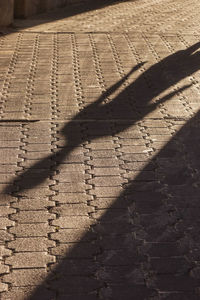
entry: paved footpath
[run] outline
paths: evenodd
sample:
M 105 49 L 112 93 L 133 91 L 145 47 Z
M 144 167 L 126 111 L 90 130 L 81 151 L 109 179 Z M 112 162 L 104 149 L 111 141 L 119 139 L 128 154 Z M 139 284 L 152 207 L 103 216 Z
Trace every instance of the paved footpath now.
M 114 2 L 109 0 L 102 6 L 67 9 L 16 22 L 15 30 L 9 34 L 0 36 L 0 260 L 0 291 L 2 300 L 123 300 L 187 300 L 200 299 L 200 125 L 200 52 L 200 0 L 143 0 Z

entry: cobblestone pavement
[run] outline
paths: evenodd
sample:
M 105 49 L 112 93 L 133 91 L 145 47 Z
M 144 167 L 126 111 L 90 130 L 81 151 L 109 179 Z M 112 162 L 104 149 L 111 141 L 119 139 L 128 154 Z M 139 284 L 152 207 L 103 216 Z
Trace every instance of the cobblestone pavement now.
M 200 224 L 199 220 L 200 170 L 200 118 L 199 114 L 200 102 L 199 80 L 200 76 L 200 32 L 200 3 L 196 0 L 139 0 L 115 3 L 81 13 L 64 10 L 16 22 L 16 31 L 0 37 L 0 197 L 0 271 L 1 275 L 0 288 L 1 300 L 69 300 L 140 300 L 144 299 L 187 300 L 200 299 Z

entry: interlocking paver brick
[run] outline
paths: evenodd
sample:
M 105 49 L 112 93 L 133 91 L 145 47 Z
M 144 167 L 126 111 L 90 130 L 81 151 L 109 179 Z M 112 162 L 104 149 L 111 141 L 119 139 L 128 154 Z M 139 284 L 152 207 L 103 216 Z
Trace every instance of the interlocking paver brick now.
M 8 266 L 3 264 L 2 263 L 1 261 L 0 264 L 0 272 L 1 276 L 3 274 L 9 273 L 9 271 L 10 271 Z
M 47 237 L 48 233 L 50 232 L 54 232 L 55 230 L 55 228 L 48 225 L 50 224 L 47 223 L 38 223 L 34 224 L 20 224 L 10 229 L 10 233 L 16 234 L 15 235 L 18 237 Z M 12 237 L 12 235 L 11 234 L 8 236 Z M 11 238 L 7 240 L 10 240 L 14 238 Z
M 106 167 L 104 166 L 110 167 L 114 167 L 118 166 L 119 163 L 117 159 L 112 158 L 110 159 L 103 158 L 101 159 L 94 159 L 88 162 L 88 164 L 93 166 L 96 167 Z
M 62 229 L 58 231 L 60 232 L 53 233 L 51 234 L 51 238 L 59 241 L 62 243 L 73 243 L 81 241 L 84 242 L 90 242 L 95 239 L 95 234 L 91 232 L 88 229 L 88 232 L 83 229 L 78 229 L 75 228 L 71 229 Z M 86 231 L 86 235 L 85 233 Z
M 88 183 L 93 184 L 96 186 L 118 186 L 122 184 L 124 180 L 119 176 L 104 176 L 106 177 L 100 176 L 102 177 L 96 177 L 90 180 L 88 180 Z
M 47 209 L 47 207 L 55 206 L 55 202 L 51 201 L 48 200 L 50 199 L 43 197 L 39 197 L 35 198 L 30 198 L 32 199 L 27 198 L 23 199 L 23 198 L 19 201 L 13 204 L 12 203 L 13 207 L 14 207 L 24 211 L 28 210 L 43 210 Z
M 67 244 L 62 243 L 56 247 L 50 249 L 50 253 L 59 257 L 60 258 L 65 257 L 67 252 L 67 256 L 69 259 L 72 258 L 76 259 L 81 258 L 92 258 L 99 253 L 99 246 L 93 243 L 84 242 L 81 246 L 81 251 L 79 251 L 79 248 L 78 248 L 76 243 L 65 243 Z
M 138 154 L 143 153 L 148 153 L 149 151 L 153 151 L 153 149 L 152 148 L 148 148 L 144 146 L 141 145 L 141 146 L 126 144 L 123 143 L 123 144 L 120 150 L 121 150 L 122 153 L 134 153 Z
M 42 237 L 28 237 L 24 238 L 18 238 L 13 241 L 9 242 L 8 245 L 10 249 L 14 249 L 17 252 L 23 252 L 28 251 L 26 252 L 39 251 L 47 251 L 48 248 L 56 246 L 55 245 L 55 241 Z
M 64 173 L 64 170 L 62 170 L 62 171 L 55 175 L 54 178 L 56 180 L 57 180 L 62 183 L 67 182 L 65 183 L 69 182 L 78 183 L 90 178 L 90 176 L 89 174 L 85 174 L 85 172 L 67 172 L 67 170 L 66 169 Z
M 33 292 L 37 287 L 38 286 L 27 286 L 25 287 L 22 286 L 18 287 L 14 287 L 10 288 L 8 292 L 2 294 L 2 300 L 6 300 L 10 299 L 17 300 L 23 300 L 27 298 L 31 297 L 31 296 Z M 52 291 L 51 291 L 44 287 L 45 288 L 41 288 L 39 292 L 37 294 L 37 298 L 42 297 L 42 299 L 46 300 L 51 299 L 55 299 L 55 293 Z
M 44 280 L 47 273 L 45 270 L 46 269 L 19 269 L 17 270 L 13 270 L 12 273 L 5 275 L 4 278 L 5 282 L 11 283 L 14 286 L 34 286 L 40 283 L 42 279 L 43 280 Z
M 107 167 L 100 167 L 102 168 L 95 167 L 95 168 L 91 170 L 91 174 L 94 174 L 96 176 L 116 176 L 120 174 L 120 172 L 119 168 L 115 167 L 105 168 Z
M 13 221 L 9 220 L 9 218 L 4 217 L 0 217 L 0 229 L 5 229 L 10 226 L 13 226 L 15 223 Z
M 12 268 L 16 269 L 25 268 L 45 268 L 48 262 L 49 263 L 55 262 L 55 257 L 53 256 L 51 256 L 44 252 L 36 252 L 32 251 L 32 252 L 21 253 L 17 253 L 15 254 L 11 257 L 5 259 L 6 264 L 12 265 Z
M 59 217 L 59 218 L 53 221 L 52 220 L 52 225 L 59 226 L 61 228 L 88 228 L 93 222 L 89 217 L 85 216 L 62 216 L 64 217 Z
M 5 242 L 10 241 L 14 239 L 13 235 L 9 233 L 5 230 L 0 230 L 0 244 L 4 244 Z
M 94 211 L 94 208 L 86 204 L 82 203 L 76 203 L 78 204 L 72 203 L 74 204 L 63 204 L 53 208 L 51 211 L 53 213 L 55 213 L 61 216 L 86 216 L 93 211 Z
M 66 182 L 68 183 L 61 183 L 63 182 L 59 183 L 54 187 L 56 189 L 54 190 L 58 190 L 62 193 L 66 192 L 67 193 L 83 193 L 86 189 L 90 187 L 90 186 L 83 183 L 76 183 L 76 185 L 73 184 L 75 183 Z
M 53 195 L 53 200 L 59 202 L 61 204 L 70 203 L 68 204 L 79 203 L 84 203 L 93 199 L 92 196 L 85 193 L 59 193 L 58 195 L 54 196 Z
M 8 285 L 4 283 L 0 282 L 0 292 L 4 292 L 8 291 Z
M 17 222 L 22 224 L 25 223 L 44 223 L 49 219 L 54 219 L 55 217 L 55 215 L 47 213 L 49 212 L 41 210 L 43 211 L 36 210 L 38 211 L 34 211 L 28 210 L 30 211 L 21 211 L 16 214 L 11 216 L 11 219 L 17 221 Z
M 16 210 L 15 209 L 8 206 L 0 206 L 0 217 L 5 217 L 10 214 L 16 213 Z
M 98 197 L 117 197 L 120 193 L 122 190 L 122 188 L 113 186 L 111 187 L 95 187 L 95 189 L 94 190 L 90 190 L 90 195 L 96 195 Z
M 1 260 L 3 258 L 1 257 L 8 256 L 11 254 L 11 250 L 6 248 L 6 247 L 1 245 L 0 248 L 0 256 Z

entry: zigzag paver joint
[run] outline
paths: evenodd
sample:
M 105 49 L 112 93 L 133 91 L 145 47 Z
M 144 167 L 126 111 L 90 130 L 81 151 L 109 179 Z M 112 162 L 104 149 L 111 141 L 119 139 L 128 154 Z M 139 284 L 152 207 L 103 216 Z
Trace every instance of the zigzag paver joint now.
M 1 299 L 95 300 L 148 299 L 199 299 L 199 171 L 199 34 L 199 2 L 186 0 L 138 0 L 109 3 L 103 7 L 73 15 L 73 8 L 46 14 L 29 19 L 16 22 L 16 31 L 0 37 L 0 186 L 1 190 L 0 213 L 0 289 Z

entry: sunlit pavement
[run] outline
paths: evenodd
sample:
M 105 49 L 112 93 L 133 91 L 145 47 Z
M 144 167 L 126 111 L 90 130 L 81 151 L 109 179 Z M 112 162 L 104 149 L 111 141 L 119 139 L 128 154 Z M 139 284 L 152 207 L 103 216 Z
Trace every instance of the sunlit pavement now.
M 73 7 L 23 20 L 17 20 L 14 29 L 8 34 L 0 35 L 0 197 L 0 234 L 1 278 L 0 285 L 1 299 L 20 300 L 28 299 L 57 300 L 134 300 L 150 299 L 187 300 L 200 299 L 200 206 L 199 202 L 200 190 L 200 118 L 199 114 L 200 102 L 199 70 L 200 66 L 200 2 L 196 0 L 143 0 L 114 2 L 110 0 L 94 7 Z

